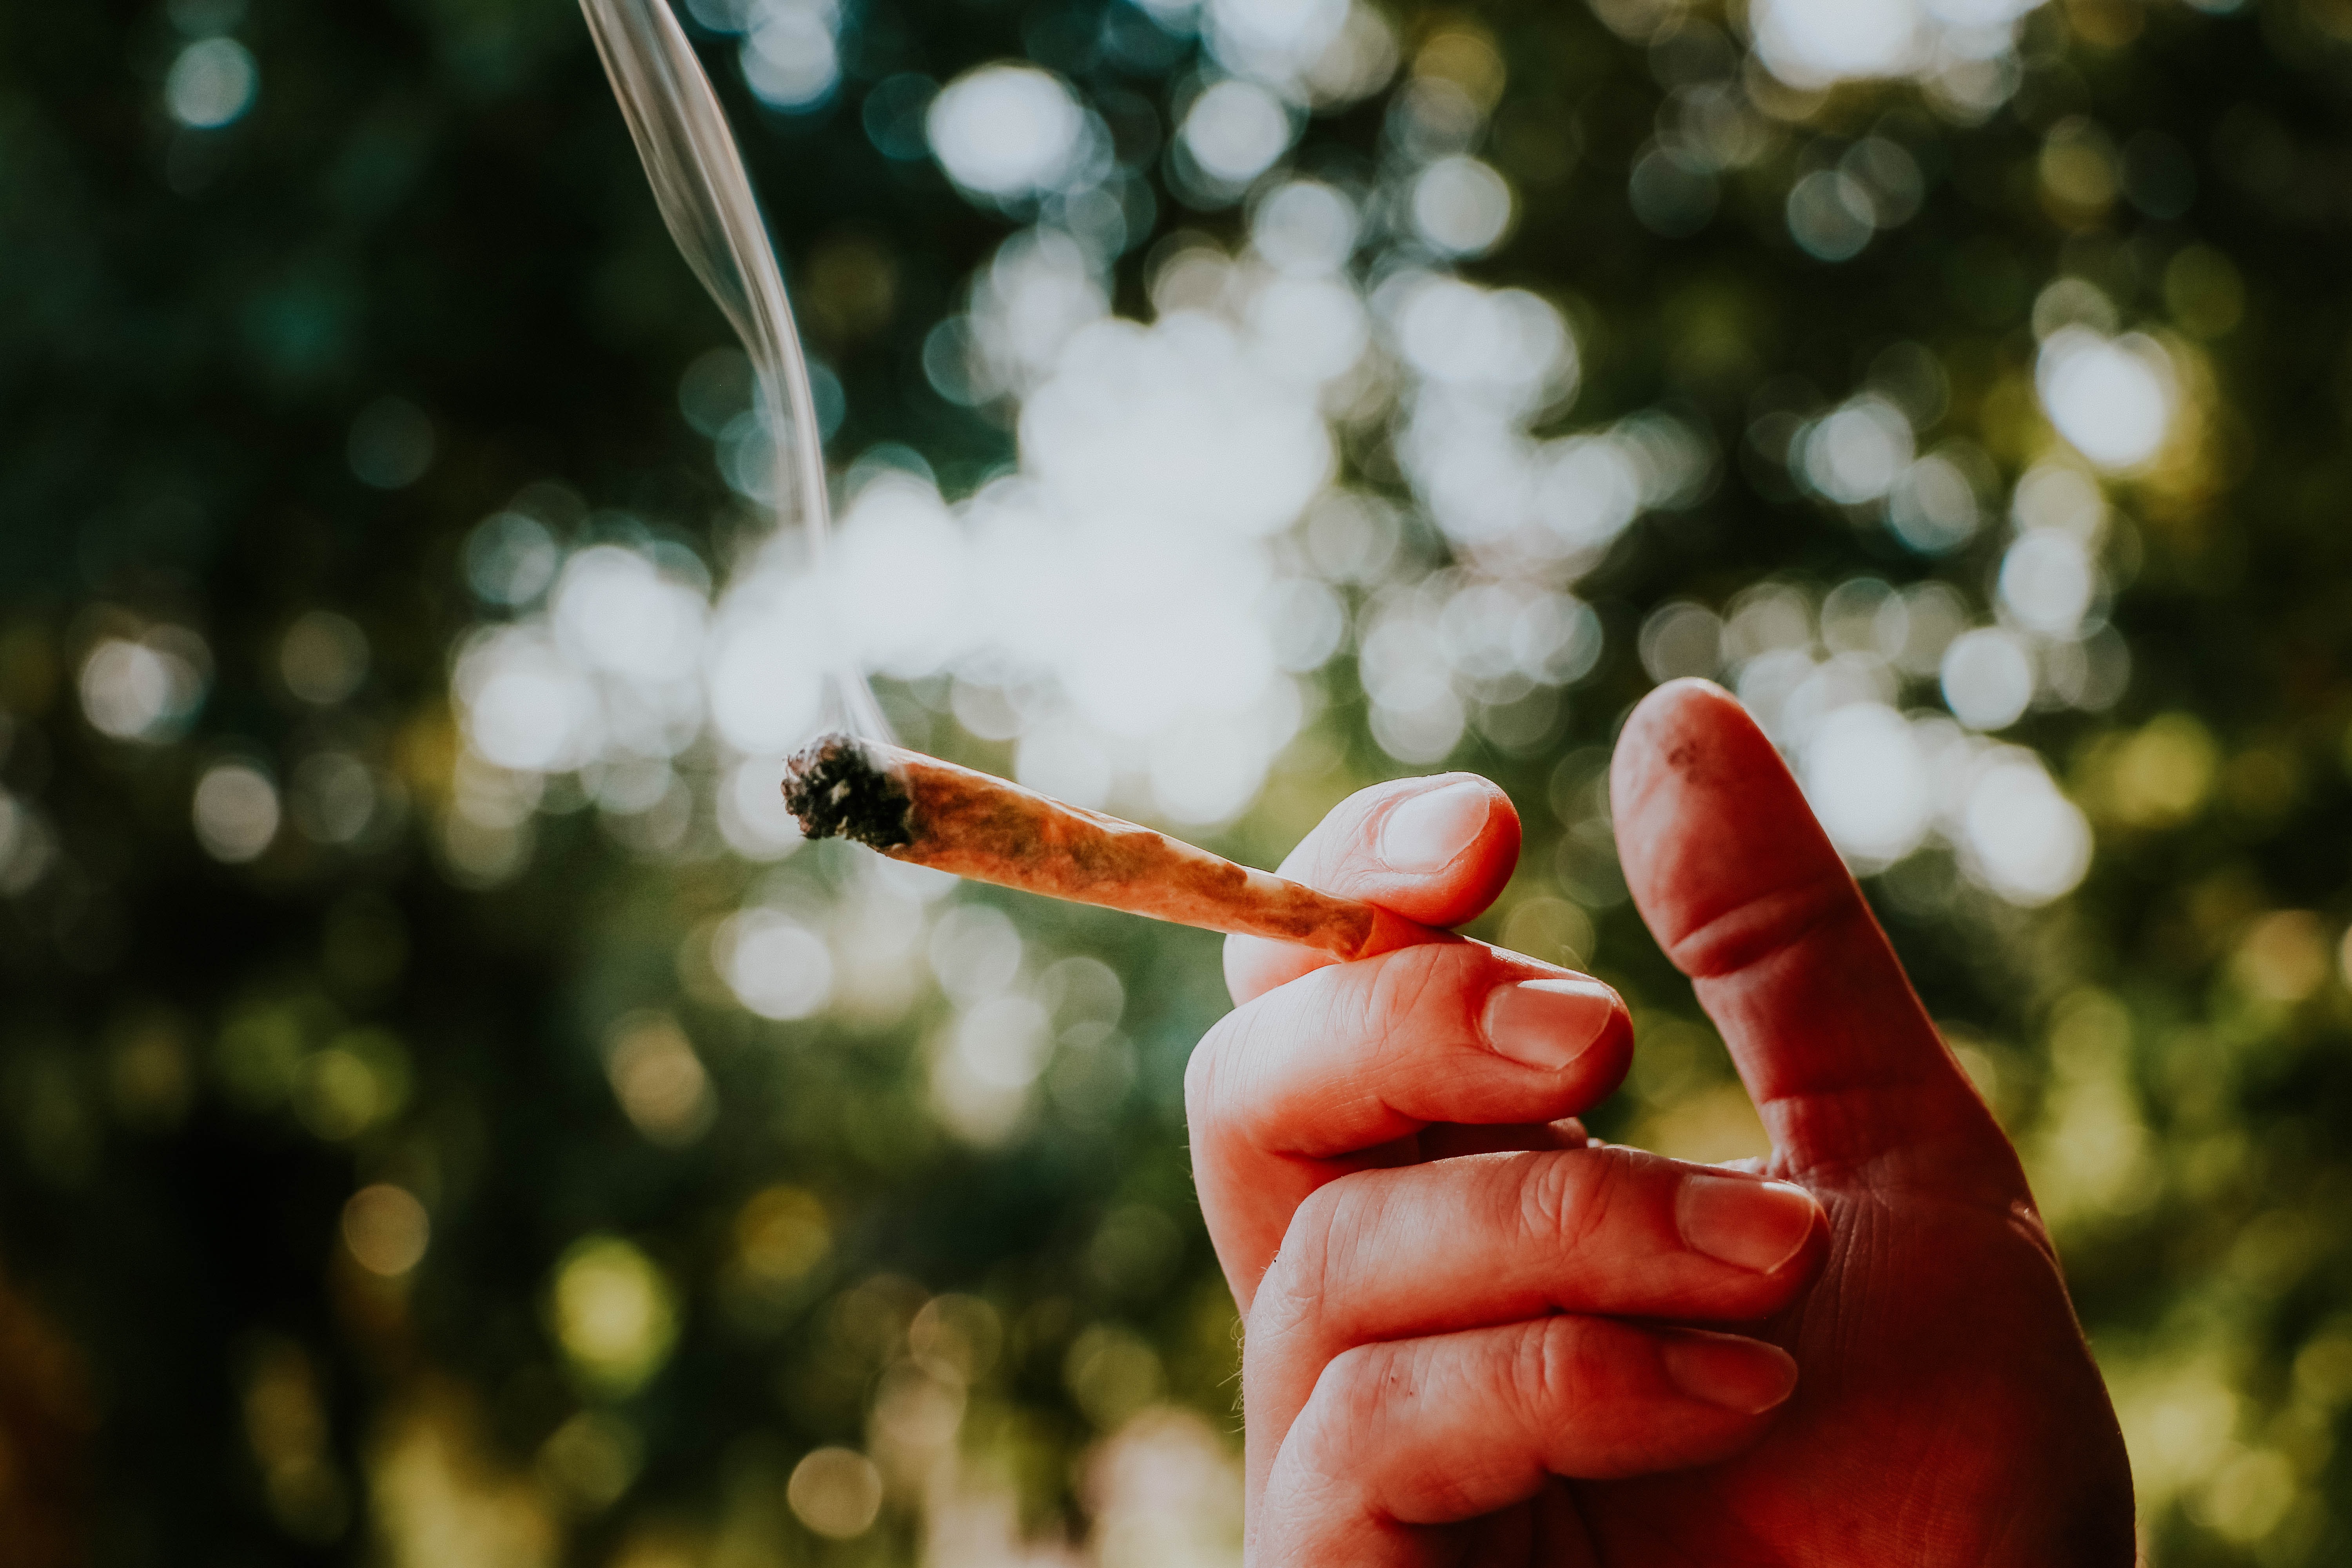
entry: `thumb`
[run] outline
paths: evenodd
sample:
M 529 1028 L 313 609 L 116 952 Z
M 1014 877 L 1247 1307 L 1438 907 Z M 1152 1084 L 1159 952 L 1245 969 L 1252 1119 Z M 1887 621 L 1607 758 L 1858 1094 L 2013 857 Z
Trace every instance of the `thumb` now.
M 1507 883 L 1518 858 L 1522 830 L 1517 812 L 1501 788 L 1474 774 L 1455 773 L 1373 785 L 1343 801 L 1296 847 L 1279 868 L 1280 874 L 1327 893 L 1370 902 L 1422 925 L 1444 929 L 1482 913 Z M 1265 939 L 1228 938 L 1224 961 L 1229 988 L 1237 1005 L 1335 959 L 1313 950 Z
M 1717 1026 L 1780 1153 L 1795 1170 L 1899 1155 L 1911 1165 L 1978 1177 L 2004 1192 L 2022 1184 L 2006 1140 L 1930 1020 L 1864 898 L 1771 742 L 1734 697 L 1713 685 L 1687 679 L 1660 687 L 1643 700 L 1625 725 L 1612 765 L 1612 796 L 1620 852 L 1635 904 L 1669 958 L 1694 981 L 1697 999 Z

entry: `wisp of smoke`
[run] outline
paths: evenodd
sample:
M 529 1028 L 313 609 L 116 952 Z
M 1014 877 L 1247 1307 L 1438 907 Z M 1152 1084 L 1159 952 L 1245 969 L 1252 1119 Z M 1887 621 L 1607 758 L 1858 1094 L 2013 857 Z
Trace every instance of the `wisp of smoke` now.
M 824 468 L 808 372 L 789 300 L 738 148 L 710 83 L 667 0 L 581 0 L 590 29 L 650 180 L 660 212 L 687 261 L 738 333 L 754 368 L 758 395 L 780 468 L 775 517 L 780 526 L 789 520 L 786 494 L 795 498 L 814 569 L 824 567 L 830 520 Z M 829 726 L 886 740 L 889 731 L 860 671 L 839 658 L 828 680 Z

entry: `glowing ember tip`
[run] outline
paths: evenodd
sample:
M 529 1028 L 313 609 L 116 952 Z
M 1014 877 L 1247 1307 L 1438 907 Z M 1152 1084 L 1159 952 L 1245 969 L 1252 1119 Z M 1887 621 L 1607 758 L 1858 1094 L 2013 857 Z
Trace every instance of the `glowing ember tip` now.
M 913 842 L 908 821 L 912 800 L 906 786 L 866 744 L 846 733 L 834 732 L 820 736 L 787 759 L 782 787 L 784 803 L 809 839 L 843 836 L 877 850 L 893 849 Z

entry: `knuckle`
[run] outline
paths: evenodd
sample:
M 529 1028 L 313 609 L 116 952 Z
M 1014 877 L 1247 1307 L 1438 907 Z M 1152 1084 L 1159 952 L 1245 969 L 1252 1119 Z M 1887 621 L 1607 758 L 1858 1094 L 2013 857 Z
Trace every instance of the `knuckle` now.
M 1365 1063 L 1367 1070 L 1384 1077 L 1410 1059 L 1419 1034 L 1412 1026 L 1429 986 L 1428 966 L 1417 952 L 1407 950 L 1375 960 L 1370 984 L 1353 989 L 1350 1026 L 1368 1046 Z
M 1834 860 L 1786 883 L 1758 892 L 1745 901 L 1678 935 L 1666 944 L 1670 960 L 1685 973 L 1698 979 L 1721 978 L 1751 968 L 1808 940 L 1820 931 L 1864 913 L 1850 878 Z
M 1583 1231 L 1579 1240 L 1591 1239 L 1609 1225 L 1612 1214 L 1636 1180 L 1632 1155 L 1623 1149 L 1613 1146 L 1579 1152 L 1585 1161 L 1588 1182 L 1582 1210 Z
M 1573 1318 L 1556 1317 L 1532 1321 L 1519 1333 L 1508 1371 L 1506 1396 L 1515 1400 L 1518 1417 L 1530 1433 L 1541 1433 L 1571 1417 L 1585 1401 L 1588 1381 L 1586 1363 L 1586 1326 Z
M 1470 1031 L 1469 991 L 1491 961 L 1485 952 L 1468 944 L 1429 944 L 1402 949 L 1370 962 L 1377 966 L 1370 984 L 1362 994 L 1360 1024 L 1373 1043 L 1370 1065 L 1376 1068 L 1402 1068 L 1426 1056 L 1432 1044 L 1459 1039 Z
M 1504 1171 L 1517 1202 L 1520 1229 L 1538 1247 L 1549 1247 L 1560 1241 L 1576 1223 L 1572 1215 L 1577 1206 L 1577 1175 L 1572 1163 L 1564 1158 L 1538 1158 L 1514 1163 Z
M 1260 1285 L 1258 1302 L 1252 1313 L 1253 1333 L 1257 1336 L 1287 1335 L 1319 1315 L 1331 1269 L 1330 1245 L 1336 1182 L 1310 1193 L 1293 1212 L 1276 1258 Z
M 1255 1331 L 1295 1345 L 1302 1337 L 1317 1346 L 1332 1340 L 1337 1306 L 1342 1309 L 1354 1293 L 1346 1282 L 1367 1237 L 1377 1231 L 1382 1202 L 1374 1171 L 1338 1177 L 1311 1192 L 1294 1211 L 1275 1263 L 1260 1288 L 1260 1307 L 1252 1313 Z
M 1327 972 L 1330 981 L 1307 994 L 1308 1028 L 1346 1061 L 1352 1090 L 1393 1109 L 1424 1097 L 1432 1054 L 1461 1031 L 1446 1020 L 1460 1014 L 1458 966 L 1447 964 L 1444 948 L 1410 948 Z
M 1574 1252 L 1590 1245 L 1605 1227 L 1623 1179 L 1624 1165 L 1612 1149 L 1578 1149 L 1533 1155 L 1515 1173 L 1520 1225 L 1532 1244 Z
M 1321 1037 L 1331 1041 L 1361 1040 L 1369 1043 L 1376 1058 L 1386 1051 L 1392 1012 L 1383 997 L 1388 968 L 1378 959 L 1371 961 L 1376 967 L 1369 984 L 1353 975 L 1344 975 L 1311 992 L 1313 1027 Z
M 1382 1419 L 1395 1398 L 1410 1395 L 1410 1377 L 1402 1348 L 1382 1342 L 1351 1347 L 1329 1360 L 1318 1379 L 1308 1404 L 1318 1407 L 1317 1426 L 1323 1433 L 1326 1445 L 1344 1447 L 1356 1435 L 1368 1433 Z
M 1390 1416 L 1389 1402 L 1400 1380 L 1394 1347 L 1378 1344 L 1351 1349 L 1323 1366 L 1304 1405 L 1281 1438 L 1269 1480 L 1267 1501 L 1327 1521 L 1360 1511 L 1367 1500 L 1362 1494 L 1370 1461 L 1380 1454 L 1384 1440 L 1380 1425 Z

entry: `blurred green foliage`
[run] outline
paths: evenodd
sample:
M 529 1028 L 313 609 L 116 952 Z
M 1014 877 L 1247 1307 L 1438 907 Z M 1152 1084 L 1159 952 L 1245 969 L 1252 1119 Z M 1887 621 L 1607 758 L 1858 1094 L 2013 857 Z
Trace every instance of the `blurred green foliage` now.
M 751 527 L 678 405 L 679 377 L 725 333 L 665 236 L 575 11 L 562 0 L 385 0 L 309 9 L 267 0 L 111 1 L 0 14 L 0 1499 L 31 1563 L 979 1562 L 985 1536 L 1091 1542 L 1108 1562 L 1176 1561 L 1112 1530 L 1127 1462 L 1217 1496 L 1234 1420 L 1234 1321 L 1189 1192 L 1181 1097 L 1186 1053 L 1225 1005 L 1211 938 L 966 890 L 1009 915 L 1060 1044 L 1025 1121 L 996 1144 L 956 1137 L 927 1100 L 925 1053 L 954 1010 L 936 993 L 779 1024 L 748 1014 L 711 970 L 710 933 L 770 873 L 730 855 L 646 856 L 588 809 L 541 811 L 527 867 L 489 887 L 436 847 L 457 749 L 449 651 L 476 619 L 459 555 L 478 520 L 551 477 L 723 573 Z M 1981 605 L 2000 555 L 1990 538 L 1937 561 L 1801 490 L 1748 433 L 1775 409 L 1842 397 L 1889 342 L 1927 344 L 1949 381 L 1941 419 L 2012 478 L 2053 440 L 2033 397 L 2034 305 L 2053 279 L 2083 279 L 2168 341 L 2200 425 L 2181 456 L 2112 484 L 2114 608 L 2134 673 L 2107 711 L 2035 710 L 2011 733 L 2042 753 L 2096 831 L 2089 879 L 2048 908 L 2019 910 L 1971 886 L 1932 845 L 1868 883 L 1926 997 L 2024 1147 L 2133 1442 L 2154 1562 L 2326 1563 L 2352 1551 L 2352 1469 L 2337 1441 L 2352 1394 L 2352 1006 L 2341 964 L 2351 824 L 2352 451 L 2352 15 L 2336 0 L 2259 0 L 2222 16 L 2161 0 L 2064 0 L 2023 18 L 2013 91 L 1969 124 L 1904 81 L 1802 93 L 1744 76 L 1772 111 L 1769 151 L 1726 173 L 1698 221 L 1637 216 L 1628 184 L 1675 81 L 1675 7 L 1501 4 L 1391 12 L 1406 57 L 1434 37 L 1486 39 L 1505 70 L 1482 151 L 1518 190 L 1516 234 L 1469 274 L 1553 299 L 1580 334 L 1582 423 L 1666 405 L 1714 440 L 1720 481 L 1696 504 L 1643 517 L 1580 584 L 1607 634 L 1601 659 L 1534 744 L 1465 739 L 1452 761 L 1501 779 L 1528 818 L 1527 872 L 1479 933 L 1589 961 L 1637 1004 L 1643 1054 L 1600 1130 L 1712 1158 L 1756 1137 L 1717 1042 L 1611 882 L 1590 784 L 1645 672 L 1636 628 L 1670 599 L 1720 606 L 1758 581 L 1945 580 Z M 1014 220 L 969 204 L 866 102 L 876 82 L 1027 54 L 1152 127 L 1200 62 L 1192 37 L 1096 0 L 857 0 L 840 22 L 843 80 L 809 109 L 765 109 L 702 28 L 809 326 L 846 398 L 835 458 L 902 442 L 958 496 L 1011 458 L 1013 432 L 936 390 L 924 342 Z M 227 758 L 283 780 L 328 750 L 374 770 L 364 833 L 279 826 L 257 857 L 224 863 L 191 827 L 197 781 Z M 1347 790 L 1390 773 L 1346 658 L 1317 676 L 1331 700 L 1222 847 L 1267 865 Z M 1870 132 L 1906 148 L 1925 184 L 1919 216 L 1833 264 L 1790 241 L 1790 182 Z M 140 741 L 104 732 L 89 662 L 103 646 L 156 648 L 202 688 Z M 1159 216 L 1116 267 L 1117 307 L 1145 316 L 1156 237 L 1184 228 L 1238 243 L 1232 202 L 1193 209 L 1145 148 Z M 258 65 L 250 109 L 206 130 L 171 109 L 186 50 L 226 37 Z M 1387 98 L 1316 118 L 1299 157 L 1370 168 Z M 2189 199 L 2133 197 L 2125 153 L 2144 132 L 2180 153 Z M 834 844 L 789 863 L 796 897 L 847 896 L 860 865 Z M 302 626 L 360 661 L 319 700 L 287 641 Z M 1348 437 L 1351 479 L 1404 496 L 1378 427 Z M 424 418 L 426 461 L 371 470 L 369 435 Z M 1010 752 L 940 724 L 934 742 L 1001 768 Z M 1427 566 L 1447 547 L 1416 522 L 1407 550 Z M 1211 1554 L 1232 1525 L 1195 1508 Z

